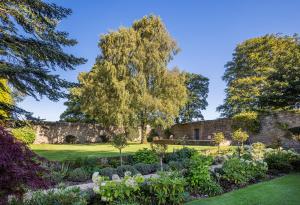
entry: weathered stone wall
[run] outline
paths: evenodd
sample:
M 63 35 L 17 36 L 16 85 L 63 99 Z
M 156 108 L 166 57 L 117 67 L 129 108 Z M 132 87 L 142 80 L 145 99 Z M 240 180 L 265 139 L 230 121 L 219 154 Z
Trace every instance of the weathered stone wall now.
M 174 138 L 177 139 L 183 138 L 191 140 L 196 140 L 195 137 L 195 133 L 196 129 L 199 129 L 199 139 L 202 140 L 208 140 L 212 139 L 214 133 L 219 132 L 223 132 L 226 137 L 230 139 L 231 131 L 232 133 L 231 126 L 232 122 L 231 119 L 223 118 L 225 119 L 208 120 L 189 123 L 179 124 L 174 125 L 171 129 L 171 131 L 174 135 Z
M 71 135 L 76 137 L 76 143 L 88 143 L 101 142 L 102 140 L 101 136 L 105 136 L 105 131 L 101 126 L 97 124 L 79 123 L 57 122 L 41 122 L 34 125 L 36 132 L 36 139 L 34 143 L 37 144 L 45 143 L 56 144 L 66 143 L 66 136 Z
M 261 125 L 260 130 L 258 134 L 251 134 L 248 141 L 249 143 L 258 142 L 262 142 L 270 146 L 276 139 L 280 139 L 284 147 L 290 147 L 298 149 L 300 148 L 300 143 L 292 139 L 287 136 L 289 134 L 288 129 L 300 127 L 300 114 L 295 112 L 274 112 L 276 113 L 262 115 L 260 119 Z M 199 134 L 200 140 L 208 140 L 212 139 L 214 133 L 219 132 L 223 132 L 227 140 L 231 141 L 232 130 L 231 127 L 232 123 L 231 119 L 226 119 L 221 119 L 202 121 L 189 123 L 179 124 L 174 125 L 171 129 L 172 133 L 174 134 L 173 139 L 179 139 L 186 138 L 184 139 L 196 140 L 195 135 L 196 129 L 199 129 Z
M 261 128 L 260 129 L 259 133 L 254 135 L 251 135 L 250 140 L 249 138 L 250 143 L 255 142 L 262 142 L 266 144 L 273 144 L 276 139 L 280 139 L 284 147 L 290 147 L 298 149 L 300 148 L 300 143 L 292 139 L 289 135 L 290 134 L 288 130 L 289 129 L 297 127 L 300 127 L 300 113 L 292 112 L 274 112 L 274 113 L 261 116 L 260 121 Z

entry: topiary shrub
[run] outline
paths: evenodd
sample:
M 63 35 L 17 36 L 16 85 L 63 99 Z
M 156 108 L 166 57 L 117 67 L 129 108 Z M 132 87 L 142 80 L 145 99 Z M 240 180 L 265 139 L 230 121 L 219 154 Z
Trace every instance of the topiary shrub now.
M 133 166 L 127 165 L 123 165 L 118 167 L 117 168 L 117 173 L 120 177 L 124 177 L 125 176 L 125 172 L 129 171 L 132 175 L 135 175 L 139 173 L 138 170 L 136 170 Z
M 26 127 L 16 128 L 12 129 L 12 133 L 15 138 L 21 141 L 26 144 L 31 144 L 35 141 L 36 135 L 36 134 L 33 128 L 28 126 L 24 126 Z
M 12 194 L 18 195 L 22 195 L 27 187 L 32 188 L 46 188 L 51 184 L 47 181 L 42 176 L 46 174 L 46 170 L 41 167 L 37 160 L 38 156 L 34 153 L 24 144 L 14 138 L 10 133 L 0 126 L 0 176 L 0 204 L 5 202 L 7 195 Z
M 158 162 L 158 157 L 156 153 L 152 150 L 145 148 L 143 149 L 141 149 L 136 152 L 135 153 L 133 157 L 134 161 L 137 163 L 143 163 L 150 164 Z
M 90 179 L 91 177 L 90 173 L 86 170 L 83 168 L 77 168 L 69 172 L 68 176 L 68 180 L 76 182 L 84 182 Z

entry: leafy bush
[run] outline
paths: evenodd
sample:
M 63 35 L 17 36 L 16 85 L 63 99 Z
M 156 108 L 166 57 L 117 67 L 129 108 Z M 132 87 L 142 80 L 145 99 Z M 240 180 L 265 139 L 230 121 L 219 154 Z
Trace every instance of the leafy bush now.
M 167 162 L 172 161 L 183 161 L 189 159 L 196 153 L 198 152 L 194 149 L 188 148 L 189 147 L 185 147 L 172 153 L 167 155 L 166 158 L 166 160 Z
M 298 154 L 290 150 L 286 151 L 287 150 L 279 150 L 267 149 L 267 151 L 265 155 L 265 160 L 267 163 L 270 170 L 277 170 L 280 172 L 286 173 L 290 172 L 293 168 L 292 164 L 291 163 L 296 160 L 300 158 Z
M 149 149 L 145 148 L 143 149 L 141 149 L 136 152 L 133 157 L 135 162 L 137 163 L 141 163 L 152 164 L 158 162 L 158 157 L 155 152 Z
M 134 168 L 143 175 L 145 175 L 153 173 L 156 171 L 156 166 L 153 164 L 138 163 L 134 165 Z
M 260 127 L 260 123 L 259 114 L 256 112 L 250 111 L 252 112 L 242 112 L 233 116 L 232 118 L 233 122 L 233 124 L 232 126 L 234 130 L 236 130 L 240 128 L 248 131 L 253 133 L 257 133 L 259 131 Z
M 111 179 L 113 174 L 117 174 L 117 169 L 108 167 L 106 168 L 104 168 L 99 171 L 99 173 L 101 176 L 105 176 L 110 178 Z
M 132 175 L 135 175 L 139 173 L 133 166 L 129 165 L 123 165 L 118 167 L 117 168 L 117 173 L 120 177 L 124 177 L 125 176 L 125 172 L 129 172 L 127 171 L 131 172 Z
M 232 158 L 225 161 L 222 170 L 223 171 L 222 178 L 232 183 L 237 184 L 239 185 L 248 183 L 250 180 L 259 178 L 264 177 L 267 171 L 267 164 L 263 161 L 253 161 L 236 158 Z
M 62 205 L 87 205 L 87 196 L 82 192 L 81 192 L 79 188 L 67 188 L 69 189 L 50 190 L 46 192 L 42 191 L 38 191 L 33 193 L 31 198 L 30 199 L 26 199 L 22 202 L 15 201 L 15 200 L 10 203 L 10 205 L 55 205 L 53 204 Z
M 97 173 L 95 173 L 92 178 L 94 183 L 98 186 L 94 186 L 94 191 L 95 193 L 100 195 L 102 201 L 111 202 L 122 204 L 131 203 L 129 204 L 136 202 L 140 193 L 140 189 L 141 185 L 144 181 L 144 178 L 140 175 L 136 175 L 132 177 L 128 172 L 128 174 L 126 173 L 125 177 L 120 181 L 107 181 L 107 179 L 106 178 L 101 176 L 99 177 Z
M 28 126 L 24 126 L 26 127 L 16 128 L 12 129 L 12 133 L 15 138 L 21 141 L 26 144 L 31 144 L 35 141 L 36 135 L 36 134 L 33 128 Z
M 37 160 L 38 156 L 34 153 L 24 144 L 15 139 L 13 136 L 2 127 L 0 126 L 0 176 L 0 203 L 6 200 L 7 195 L 12 194 L 21 195 L 25 191 L 24 189 L 28 187 L 33 188 L 44 188 L 48 187 L 49 183 L 42 176 L 46 174 L 46 170 L 41 167 Z
M 77 168 L 69 172 L 68 179 L 69 180 L 76 182 L 84 182 L 88 180 L 91 176 L 88 171 L 83 168 Z
M 212 159 L 211 157 L 203 156 L 196 154 L 190 159 L 187 176 L 187 180 L 190 186 L 191 191 L 195 192 L 199 192 L 202 194 L 206 194 L 212 196 L 222 193 L 222 188 L 215 182 L 210 173 L 210 167 L 212 163 Z
M 173 171 L 179 171 L 185 168 L 185 163 L 181 161 L 170 161 L 168 164 L 169 168 Z
M 144 189 L 144 190 L 143 200 L 145 200 L 145 202 L 141 204 L 148 204 L 150 200 L 153 204 L 162 204 L 160 205 L 169 204 L 175 205 L 178 204 L 182 204 L 184 200 L 185 196 L 185 188 L 186 182 L 184 178 L 171 173 L 161 173 L 159 178 L 150 178 Z
M 79 157 L 74 160 L 66 161 L 64 162 L 69 164 L 70 168 L 76 169 L 77 168 L 83 168 L 91 175 L 96 171 L 97 171 L 102 167 L 100 163 L 99 158 L 95 157 Z

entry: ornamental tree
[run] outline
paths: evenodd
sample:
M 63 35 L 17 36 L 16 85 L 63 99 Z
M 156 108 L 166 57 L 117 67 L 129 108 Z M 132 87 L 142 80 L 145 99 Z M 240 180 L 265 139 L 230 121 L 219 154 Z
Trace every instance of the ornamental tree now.
M 226 69 L 223 79 L 227 82 L 226 97 L 222 106 L 218 107 L 218 110 L 221 111 L 223 116 L 231 117 L 236 114 L 243 112 L 255 111 L 286 110 L 293 109 L 296 103 L 300 101 L 300 88 L 299 84 L 300 62 L 300 41 L 298 35 L 289 36 L 276 35 L 272 34 L 247 40 L 238 45 L 234 51 L 232 60 L 225 65 Z
M 220 153 L 220 145 L 223 141 L 224 143 L 225 138 L 224 134 L 222 132 L 218 132 L 214 134 L 214 139 L 213 137 L 214 142 L 218 147 L 218 153 Z
M 243 144 L 249 137 L 250 136 L 246 133 L 248 132 L 246 132 L 241 129 L 237 129 L 237 130 L 233 132 L 233 134 L 232 139 L 238 143 L 238 153 L 240 157 L 241 145 L 243 148 Z
M 117 30 L 101 36 L 99 44 L 101 53 L 91 71 L 87 73 L 81 73 L 79 77 L 80 86 L 75 92 L 79 97 L 82 111 L 103 125 L 108 127 L 110 126 L 121 127 L 126 131 L 128 127 L 141 127 L 141 143 L 146 143 L 146 131 L 147 125 L 155 126 L 167 127 L 172 124 L 179 113 L 180 108 L 184 106 L 187 98 L 187 94 L 185 84 L 185 75 L 177 69 L 168 70 L 167 65 L 178 51 L 178 47 L 167 31 L 164 24 L 159 17 L 151 15 L 134 22 L 132 26 L 128 28 L 123 27 Z
M 120 156 L 120 164 L 122 167 L 123 162 L 122 157 L 122 149 L 126 147 L 127 145 L 128 147 L 127 139 L 125 134 L 117 134 L 113 136 L 112 142 L 113 146 L 119 150 Z
M 66 95 L 61 90 L 69 87 L 74 84 L 68 82 L 57 75 L 51 73 L 50 71 L 60 68 L 64 70 L 72 70 L 77 65 L 84 63 L 85 59 L 76 57 L 66 53 L 63 50 L 64 47 L 73 46 L 77 43 L 75 39 L 70 39 L 67 32 L 59 31 L 56 29 L 59 22 L 71 14 L 71 10 L 56 5 L 56 4 L 44 2 L 40 0 L 0 0 L 0 79 L 5 79 L 16 90 L 26 95 L 32 96 L 37 99 L 41 96 L 46 96 L 51 100 L 55 101 Z M 0 103 L 0 110 L 9 110 L 9 112 L 24 113 L 23 110 L 17 108 L 8 103 Z
M 8 195 L 12 194 L 20 196 L 24 193 L 26 188 L 46 188 L 50 185 L 42 176 L 47 172 L 42 168 L 41 168 L 37 160 L 37 155 L 30 150 L 26 145 L 17 140 L 6 130 L 0 125 L 0 177 L 0 205 L 2 201 L 4 205 Z

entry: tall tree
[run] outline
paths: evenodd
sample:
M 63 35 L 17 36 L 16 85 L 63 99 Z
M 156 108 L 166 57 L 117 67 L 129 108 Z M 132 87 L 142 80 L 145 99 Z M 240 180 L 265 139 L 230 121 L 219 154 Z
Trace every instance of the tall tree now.
M 292 36 L 272 35 L 267 35 L 260 37 L 247 40 L 237 46 L 233 55 L 233 59 L 225 65 L 226 69 L 223 79 L 227 82 L 226 97 L 223 105 L 217 108 L 225 116 L 232 116 L 238 113 L 252 111 L 276 110 L 281 109 L 285 110 L 292 109 L 296 103 L 300 101 L 300 41 L 297 35 Z
M 206 99 L 207 99 L 209 88 L 208 89 L 209 83 L 209 79 L 199 74 L 190 73 L 186 73 L 186 80 L 185 84 L 188 91 L 188 100 L 185 106 L 180 110 L 180 114 L 176 121 L 179 123 L 191 122 L 195 120 L 204 119 L 204 118 L 201 111 L 206 109 L 206 108 L 208 104 Z
M 70 122 L 94 122 L 94 120 L 92 118 L 81 111 L 80 104 L 78 96 L 73 93 L 72 89 L 70 89 L 69 94 L 67 98 L 67 101 L 63 104 L 67 107 L 65 111 L 60 115 L 60 119 L 61 121 Z
M 100 40 L 99 46 L 101 50 L 101 54 L 98 58 L 96 63 L 89 73 L 83 73 L 78 77 L 81 85 L 77 90 L 77 94 L 79 95 L 83 111 L 102 124 L 110 126 L 120 126 L 124 128 L 135 126 L 141 127 L 142 133 L 141 143 L 146 143 L 146 138 L 145 134 L 147 125 L 165 127 L 172 124 L 175 118 L 179 113 L 179 109 L 185 104 L 187 95 L 184 83 L 186 78 L 178 69 L 168 70 L 167 65 L 169 62 L 178 51 L 175 41 L 170 36 L 160 18 L 152 15 L 143 18 L 133 23 L 132 27 L 119 29 L 102 36 Z
M 33 97 L 37 99 L 45 94 L 49 99 L 55 101 L 66 95 L 61 90 L 67 88 L 72 84 L 62 79 L 57 75 L 51 74 L 51 70 L 55 70 L 59 68 L 66 70 L 74 69 L 74 66 L 84 63 L 85 59 L 76 57 L 72 55 L 68 54 L 63 51 L 63 47 L 69 46 L 73 46 L 77 43 L 76 40 L 68 38 L 68 33 L 56 29 L 58 23 L 64 18 L 71 14 L 71 10 L 49 3 L 44 2 L 40 0 L 0 0 L 0 78 L 7 80 L 12 87 L 22 93 Z M 7 104 L 1 104 L 1 109 L 8 109 L 11 107 Z M 20 111 L 20 109 L 12 109 L 15 111 Z

